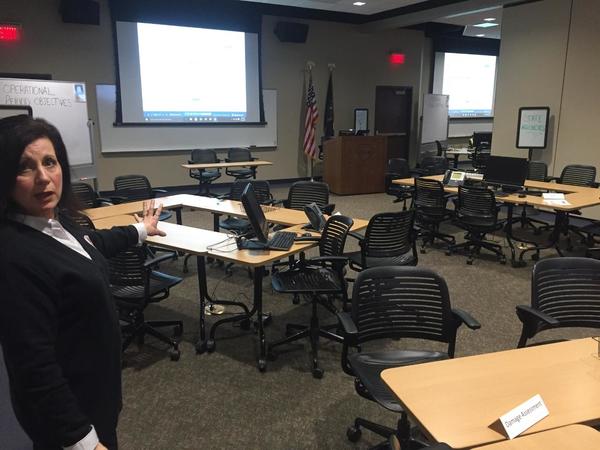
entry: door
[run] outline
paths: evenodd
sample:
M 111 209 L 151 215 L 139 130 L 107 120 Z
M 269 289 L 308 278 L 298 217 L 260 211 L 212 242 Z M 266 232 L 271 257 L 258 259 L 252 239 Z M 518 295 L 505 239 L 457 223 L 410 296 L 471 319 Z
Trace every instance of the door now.
M 404 158 L 408 160 L 409 154 L 411 122 L 412 100 L 412 87 L 402 86 L 376 86 L 375 115 L 375 134 L 388 136 L 388 159 L 396 157 Z

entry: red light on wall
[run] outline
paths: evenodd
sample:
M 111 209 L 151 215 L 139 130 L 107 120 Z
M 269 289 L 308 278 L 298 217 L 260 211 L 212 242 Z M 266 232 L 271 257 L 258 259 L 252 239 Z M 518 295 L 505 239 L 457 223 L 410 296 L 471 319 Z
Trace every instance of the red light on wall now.
M 393 52 L 395 53 L 390 53 L 389 58 L 389 62 L 392 64 L 396 65 L 400 65 L 405 63 L 405 54 L 401 53 L 399 53 Z
M 21 26 L 13 24 L 0 24 L 0 41 L 6 42 L 11 41 L 19 41 L 21 38 Z

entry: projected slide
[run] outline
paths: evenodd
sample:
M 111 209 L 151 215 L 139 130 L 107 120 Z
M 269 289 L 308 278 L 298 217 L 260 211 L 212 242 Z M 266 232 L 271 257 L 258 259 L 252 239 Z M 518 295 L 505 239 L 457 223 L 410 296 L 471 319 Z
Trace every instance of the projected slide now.
M 215 121 L 219 119 L 246 120 L 246 89 L 245 44 L 244 33 L 228 31 L 138 23 L 138 38 L 143 110 L 144 120 L 173 120 L 173 118 L 185 118 L 196 121 L 201 120 Z M 164 80 L 168 80 L 166 87 Z
M 443 82 L 442 93 L 449 96 L 449 117 L 488 117 L 493 116 L 494 88 L 495 84 L 496 62 L 496 56 L 446 53 L 443 64 Z
M 230 30 L 116 21 L 119 70 L 119 99 L 117 121 L 140 124 L 167 123 L 192 123 L 209 124 L 213 123 L 246 124 L 261 122 L 259 75 L 259 41 L 257 33 Z

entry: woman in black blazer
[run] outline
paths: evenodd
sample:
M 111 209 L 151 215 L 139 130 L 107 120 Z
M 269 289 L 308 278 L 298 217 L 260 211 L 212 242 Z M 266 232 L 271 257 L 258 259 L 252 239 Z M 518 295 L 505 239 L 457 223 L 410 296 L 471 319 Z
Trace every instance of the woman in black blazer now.
M 116 426 L 121 406 L 120 334 L 118 318 L 110 291 L 106 258 L 142 241 L 149 235 L 165 235 L 157 227 L 161 206 L 155 212 L 153 201 L 144 206 L 143 216 L 136 225 L 95 231 L 81 229 L 62 213 L 73 208 L 69 166 L 65 146 L 57 129 L 43 120 L 21 115 L 0 119 L 0 339 L 9 376 L 12 403 L 17 419 L 34 443 L 34 449 L 61 449 L 88 450 L 117 448 Z

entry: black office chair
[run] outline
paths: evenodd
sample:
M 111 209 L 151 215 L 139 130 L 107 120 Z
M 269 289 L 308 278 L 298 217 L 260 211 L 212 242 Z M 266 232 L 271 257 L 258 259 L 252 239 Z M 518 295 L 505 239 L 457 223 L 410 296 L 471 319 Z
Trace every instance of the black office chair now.
M 517 347 L 524 347 L 528 339 L 545 330 L 557 328 L 580 327 L 600 329 L 600 261 L 588 258 L 574 257 L 561 257 L 542 260 L 533 267 L 532 278 L 531 305 L 520 305 L 516 307 L 516 313 L 523 326 L 521 335 Z
M 504 226 L 504 221 L 498 219 L 499 206 L 496 202 L 494 193 L 490 189 L 470 186 L 459 186 L 459 191 L 455 219 L 455 224 L 467 231 L 464 243 L 450 245 L 447 250 L 448 255 L 458 250 L 467 250 L 467 264 L 472 264 L 475 255 L 480 253 L 480 249 L 484 248 L 496 254 L 503 265 L 507 262 L 501 245 L 485 239 L 486 234 L 501 230 Z
M 385 176 L 385 193 L 395 197 L 394 203 L 403 202 L 403 210 L 406 210 L 406 201 L 412 197 L 413 191 L 413 186 L 404 186 L 392 183 L 392 180 L 410 178 L 411 174 L 408 163 L 404 158 L 392 158 L 388 160 Z
M 359 240 L 360 251 L 352 252 L 344 254 L 348 259 L 350 268 L 359 272 L 367 268 L 378 266 L 401 266 L 405 265 L 414 266 L 418 264 L 418 256 L 415 241 L 415 233 L 413 228 L 414 218 L 414 209 L 400 212 L 388 212 L 376 214 L 370 219 L 364 236 L 351 231 L 349 235 Z
M 463 323 L 473 330 L 480 328 L 480 324 L 466 312 L 451 307 L 449 293 L 445 280 L 439 275 L 428 269 L 413 267 L 375 267 L 363 271 L 359 274 L 353 287 L 351 311 L 337 314 L 343 333 L 342 368 L 346 373 L 355 377 L 355 389 L 360 396 L 376 402 L 383 407 L 400 415 L 396 429 L 371 422 L 362 418 L 356 418 L 353 425 L 347 429 L 347 438 L 354 443 L 359 440 L 364 427 L 388 439 L 392 436 L 396 436 L 404 448 L 410 448 L 410 425 L 407 416 L 394 394 L 386 385 L 380 375 L 385 369 L 440 360 L 454 357 L 457 330 Z M 406 350 L 390 349 L 388 340 L 403 338 L 423 339 L 448 344 L 444 351 Z M 382 340 L 381 345 L 369 351 L 360 350 L 367 342 Z
M 447 149 L 447 146 L 443 144 L 442 143 L 441 141 L 437 140 L 435 141 L 437 152 L 437 156 L 444 156 L 445 158 L 445 153 Z
M 73 182 L 71 185 L 72 191 L 77 201 L 85 208 L 92 208 L 104 206 L 109 206 L 117 202 L 116 200 L 125 200 L 121 198 L 116 199 L 114 198 L 101 198 L 91 185 L 83 182 Z
M 147 177 L 143 175 L 124 175 L 115 177 L 114 182 L 114 191 L 115 195 L 127 202 L 152 199 L 155 198 L 157 193 L 165 193 L 168 191 L 161 189 L 153 189 Z M 169 211 L 162 211 L 159 220 L 164 221 L 172 217 L 172 213 Z
M 449 163 L 447 159 L 443 156 L 434 156 L 428 155 L 423 158 L 417 168 L 410 171 L 418 176 L 424 176 L 439 175 L 444 174 L 449 167 Z
M 419 231 L 419 235 L 422 239 L 421 252 L 424 254 L 427 244 L 433 245 L 436 239 L 441 240 L 449 245 L 455 244 L 455 240 L 454 236 L 440 232 L 439 228 L 442 223 L 452 218 L 455 213 L 447 208 L 448 197 L 445 193 L 443 184 L 439 181 L 422 178 L 415 178 L 414 183 L 414 190 L 413 207 L 415 210 L 415 223 Z
M 225 161 L 228 162 L 239 162 L 252 161 L 258 159 L 253 157 L 248 149 L 244 148 L 232 148 L 228 150 L 228 155 Z M 237 180 L 253 178 L 254 180 L 256 177 L 256 166 L 252 167 L 226 168 L 225 171 L 226 174 L 233 177 Z
M 197 195 L 212 196 L 214 195 L 210 192 L 210 184 L 221 176 L 220 169 L 216 168 L 212 169 L 189 169 L 189 177 L 196 179 L 199 183 L 199 187 Z M 191 152 L 190 158 L 188 161 L 189 164 L 208 164 L 220 162 L 215 151 L 208 149 L 196 149 Z
M 553 181 L 562 184 L 585 187 L 597 188 L 599 184 L 595 182 L 596 174 L 596 166 L 572 164 L 564 167 L 561 173 L 560 177 L 548 177 L 548 181 Z M 555 223 L 554 216 L 547 217 L 547 225 L 538 228 L 540 231 L 545 230 L 552 230 L 556 233 L 561 233 L 567 237 L 567 248 L 572 251 L 572 244 L 569 233 L 571 231 L 579 235 L 583 242 L 590 242 L 590 237 L 586 235 L 585 228 L 590 224 L 586 223 L 581 227 L 570 222 L 570 217 L 574 215 L 582 215 L 580 210 L 567 212 L 559 224 L 559 228 L 555 230 Z
M 149 304 L 162 301 L 169 296 L 170 288 L 180 283 L 184 279 L 153 270 L 160 262 L 173 258 L 172 254 L 167 254 L 148 260 L 146 259 L 148 254 L 145 246 L 131 247 L 108 260 L 111 292 L 116 301 L 120 317 L 127 325 L 122 328 L 124 339 L 122 345 L 123 352 L 134 339 L 142 345 L 146 333 L 169 345 L 170 349 L 169 353 L 171 360 L 175 361 L 179 359 L 180 353 L 177 340 L 173 339 L 158 331 L 155 327 L 173 327 L 174 337 L 182 336 L 183 328 L 182 320 L 158 321 L 146 321 L 144 317 L 144 311 Z
M 330 217 L 326 224 L 319 242 L 319 257 L 298 260 L 287 270 L 275 272 L 272 276 L 272 285 L 275 292 L 298 295 L 304 295 L 310 299 L 312 310 L 310 325 L 286 324 L 286 331 L 287 337 L 269 345 L 269 355 L 272 359 L 277 356 L 273 348 L 305 338 L 309 338 L 312 351 L 312 373 L 315 378 L 321 378 L 324 370 L 319 367 L 318 356 L 318 342 L 320 337 L 341 342 L 341 338 L 327 329 L 320 327 L 317 310 L 319 303 L 334 314 L 338 311 L 333 304 L 334 298 L 341 297 L 343 304 L 347 303 L 347 286 L 344 276 L 344 268 L 348 259 L 342 255 L 347 235 L 354 222 L 350 217 L 335 215 Z
M 324 182 L 310 181 L 296 181 L 290 187 L 287 199 L 275 202 L 276 203 L 281 203 L 283 207 L 302 211 L 305 206 L 311 203 L 316 203 L 324 214 L 332 215 L 336 205 L 329 203 L 329 197 L 330 193 L 328 184 Z

